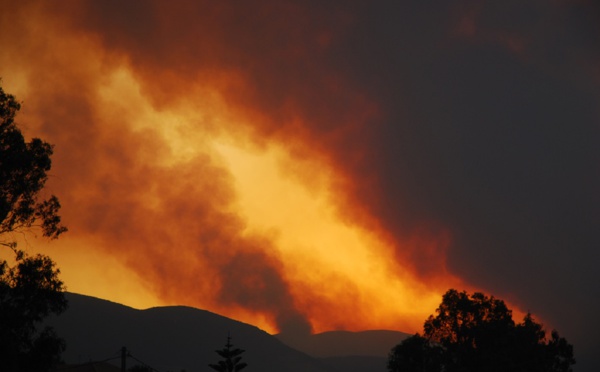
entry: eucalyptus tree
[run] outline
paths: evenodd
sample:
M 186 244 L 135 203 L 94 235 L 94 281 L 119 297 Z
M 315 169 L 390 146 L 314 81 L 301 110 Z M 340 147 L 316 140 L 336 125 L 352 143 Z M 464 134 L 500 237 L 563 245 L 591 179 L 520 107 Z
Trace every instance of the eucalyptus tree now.
M 30 256 L 17 247 L 16 235 L 39 231 L 47 238 L 54 239 L 66 231 L 58 214 L 60 203 L 54 195 L 44 199 L 39 195 L 46 182 L 51 165 L 52 145 L 37 138 L 27 142 L 15 122 L 16 113 L 20 110 L 20 105 L 12 95 L 8 94 L 0 87 L 0 243 L 12 258 L 0 260 L 0 359 L 4 371 L 48 371 L 58 362 L 65 345 L 50 327 L 39 329 L 43 319 L 49 315 L 62 313 L 67 307 L 63 283 L 58 279 L 59 272 L 55 264 L 47 255 Z

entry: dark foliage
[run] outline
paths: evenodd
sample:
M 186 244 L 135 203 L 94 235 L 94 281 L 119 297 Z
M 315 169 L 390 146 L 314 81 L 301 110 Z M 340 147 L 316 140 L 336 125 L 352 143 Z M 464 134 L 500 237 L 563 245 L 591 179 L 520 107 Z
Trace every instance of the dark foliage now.
M 571 372 L 574 362 L 573 347 L 554 330 L 550 339 L 546 339 L 546 333 L 541 325 L 535 322 L 530 314 L 527 314 L 522 323 L 515 324 L 512 318 L 512 314 L 503 301 L 478 293 L 471 295 L 451 289 L 444 296 L 435 316 L 431 315 L 424 324 L 424 333 L 422 337 L 416 334 L 391 350 L 388 363 L 388 370 L 392 372 L 429 371 L 462 372 L 495 371 L 536 372 Z
M 60 217 L 57 213 L 60 207 L 58 199 L 53 195 L 43 201 L 38 199 L 39 193 L 44 186 L 47 179 L 47 173 L 51 167 L 51 157 L 53 150 L 51 145 L 39 139 L 35 138 L 29 142 L 25 142 L 24 137 L 14 121 L 15 116 L 20 106 L 13 96 L 5 93 L 0 86 L 0 244 L 12 246 L 13 242 L 5 240 L 8 234 L 17 231 L 25 230 L 35 226 L 40 227 L 43 235 L 52 238 L 56 238 L 67 229 L 61 225 Z
M 226 345 L 225 345 L 224 349 L 214 351 L 224 359 L 215 364 L 209 364 L 209 367 L 219 372 L 235 372 L 240 371 L 245 368 L 247 364 L 241 361 L 241 354 L 246 351 L 238 348 L 232 349 L 233 345 L 231 343 L 231 337 L 228 336 Z
M 429 341 L 418 333 L 406 339 L 392 349 L 389 355 L 387 367 L 389 371 L 409 371 L 432 372 L 437 372 L 441 363 L 442 351 L 441 347 Z
M 51 166 L 52 146 L 38 138 L 26 143 L 21 132 L 14 123 L 16 112 L 20 109 L 20 105 L 12 95 L 7 95 L 0 86 L 0 245 L 7 247 L 15 255 L 13 267 L 7 260 L 0 260 L 0 370 L 9 372 L 48 371 L 59 362 L 60 356 L 65 347 L 64 341 L 59 338 L 51 328 L 38 329 L 43 319 L 52 313 L 59 314 L 66 310 L 67 303 L 64 294 L 63 284 L 58 278 L 59 271 L 49 257 L 42 255 L 28 257 L 23 251 L 19 250 L 12 234 L 16 232 L 27 232 L 34 228 L 39 228 L 44 236 L 54 239 L 67 230 L 62 226 L 58 212 L 60 205 L 58 199 L 54 196 L 40 200 L 39 195 L 47 179 L 47 174 Z
M 63 284 L 58 278 L 59 271 L 48 257 L 40 255 L 33 257 L 26 257 L 20 251 L 17 255 L 17 264 L 13 267 L 9 267 L 6 261 L 0 264 L 0 361 L 2 361 L 2 370 L 9 371 L 47 371 L 60 361 L 60 356 L 65 348 L 64 341 L 58 337 L 49 326 L 39 332 L 38 327 L 44 318 L 52 313 L 61 314 L 66 308 L 67 304 L 63 291 Z

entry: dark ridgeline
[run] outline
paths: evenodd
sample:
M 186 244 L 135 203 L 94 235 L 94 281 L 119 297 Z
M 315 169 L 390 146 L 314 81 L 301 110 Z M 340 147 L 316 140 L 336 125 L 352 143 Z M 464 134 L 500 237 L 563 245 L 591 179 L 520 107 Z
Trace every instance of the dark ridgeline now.
M 290 344 L 253 326 L 203 310 L 180 306 L 161 307 L 144 310 L 138 310 L 112 302 L 78 294 L 65 293 L 70 305 L 65 314 L 49 319 L 48 324 L 53 325 L 67 341 L 67 349 L 62 358 L 69 364 L 83 364 L 90 361 L 101 361 L 111 357 L 113 365 L 118 366 L 120 346 L 127 345 L 128 355 L 132 355 L 158 371 L 200 371 L 210 369 L 206 366 L 218 360 L 214 349 L 224 352 L 223 348 L 219 349 L 218 340 L 228 333 L 235 336 L 236 344 L 243 345 L 243 360 L 248 366 L 244 371 L 313 372 L 359 372 L 384 371 L 389 350 L 409 335 L 393 331 L 373 331 L 355 332 L 337 331 L 307 336 L 303 343 Z
M 244 362 L 248 364 L 248 370 L 290 372 L 333 372 L 337 371 L 318 360 L 285 345 L 274 337 L 254 326 L 230 319 L 207 311 L 189 307 L 179 306 L 161 307 L 139 310 L 104 300 L 82 295 L 66 293 L 70 306 L 64 314 L 52 317 L 46 322 L 55 328 L 67 341 L 67 349 L 63 355 L 65 362 L 72 364 L 78 364 L 92 360 L 103 360 L 119 351 L 121 345 L 127 345 L 127 350 L 148 365 L 159 371 L 200 371 L 208 369 L 207 365 L 216 361 L 214 350 L 219 348 L 217 341 L 229 332 L 245 347 Z

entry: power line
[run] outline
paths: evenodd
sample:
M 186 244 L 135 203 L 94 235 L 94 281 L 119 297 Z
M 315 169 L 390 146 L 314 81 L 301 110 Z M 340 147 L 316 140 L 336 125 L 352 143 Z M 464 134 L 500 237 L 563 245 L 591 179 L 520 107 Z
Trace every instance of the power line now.
M 115 356 L 113 357 L 112 357 L 97 361 L 90 361 L 86 363 L 75 365 L 65 366 L 58 369 L 60 371 L 65 371 L 77 368 L 79 368 L 82 366 L 89 366 L 108 362 L 114 360 L 118 359 L 121 357 L 119 356 Z
M 128 352 L 127 356 L 130 357 L 145 367 L 150 369 L 151 371 L 156 372 L 161 372 L 146 363 L 140 360 L 131 354 L 131 352 Z
M 98 364 L 104 363 L 115 360 L 121 359 L 122 363 L 122 369 L 124 366 L 124 358 L 131 358 L 143 366 L 147 368 L 153 372 L 160 372 L 160 371 L 141 360 L 132 355 L 130 350 L 129 350 L 124 347 L 114 354 L 117 355 L 111 357 L 96 361 L 90 361 L 86 363 L 74 365 L 65 366 L 58 369 L 58 371 L 66 371 L 82 367 L 83 366 L 90 366 Z

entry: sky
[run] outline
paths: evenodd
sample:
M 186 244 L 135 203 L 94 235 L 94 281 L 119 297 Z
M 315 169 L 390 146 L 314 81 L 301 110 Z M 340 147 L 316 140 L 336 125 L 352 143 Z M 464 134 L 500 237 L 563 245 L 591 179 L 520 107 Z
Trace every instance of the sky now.
M 36 136 L 54 144 L 53 165 L 45 193 L 59 196 L 63 221 L 70 231 L 54 242 L 26 235 L 20 246 L 49 254 L 57 263 L 69 291 L 96 296 L 139 308 L 175 304 L 199 307 L 257 325 L 266 331 L 294 334 L 332 330 L 393 329 L 416 333 L 448 288 L 486 293 L 506 300 L 519 316 L 527 311 L 575 345 L 576 372 L 600 369 L 594 346 L 599 328 L 600 286 L 595 275 L 600 258 L 600 9 L 591 1 L 380 1 L 376 2 L 264 1 L 59 1 L 0 1 L 0 8 L 0 73 L 2 87 L 23 103 L 16 121 L 28 139 Z

